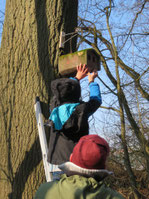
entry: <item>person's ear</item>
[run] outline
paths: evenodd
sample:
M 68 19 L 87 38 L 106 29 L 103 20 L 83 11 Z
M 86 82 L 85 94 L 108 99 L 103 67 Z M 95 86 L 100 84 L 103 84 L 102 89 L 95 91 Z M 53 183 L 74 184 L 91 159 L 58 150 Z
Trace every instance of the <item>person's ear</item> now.
M 72 152 L 69 159 L 70 161 L 71 163 L 72 161 Z

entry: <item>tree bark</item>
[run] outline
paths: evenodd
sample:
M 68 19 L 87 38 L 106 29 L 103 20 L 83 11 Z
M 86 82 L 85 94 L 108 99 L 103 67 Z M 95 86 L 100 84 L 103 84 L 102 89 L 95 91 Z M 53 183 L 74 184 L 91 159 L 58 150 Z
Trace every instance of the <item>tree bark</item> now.
M 41 101 L 44 101 L 42 108 L 45 118 L 49 117 L 48 109 L 48 105 L 50 98 L 50 84 L 51 80 L 57 77 L 58 71 L 57 62 L 58 64 L 58 58 L 61 52 L 58 47 L 59 43 L 60 31 L 62 30 L 66 32 L 66 33 L 73 32 L 77 24 L 77 15 L 78 1 L 55 0 L 51 1 L 41 0 L 32 1 L 16 0 L 6 0 L 6 6 L 5 19 L 0 52 L 0 72 L 1 76 L 0 89 L 0 127 L 1 131 L 0 138 L 0 155 L 1 159 L 0 168 L 0 198 L 22 199 L 29 199 L 33 198 L 35 192 L 41 183 L 45 180 L 45 176 L 43 166 L 41 159 L 41 152 L 39 143 L 37 127 L 34 110 L 34 100 L 36 96 L 40 97 Z M 70 47 L 69 43 L 66 43 L 64 53 L 70 52 Z M 72 40 L 72 51 L 74 51 L 76 46 L 76 38 Z

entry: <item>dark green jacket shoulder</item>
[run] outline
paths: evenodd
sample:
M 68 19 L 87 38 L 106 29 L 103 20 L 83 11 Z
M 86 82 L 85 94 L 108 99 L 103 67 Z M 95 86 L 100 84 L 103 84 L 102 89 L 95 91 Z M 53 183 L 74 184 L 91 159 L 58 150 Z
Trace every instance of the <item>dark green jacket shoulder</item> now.
M 95 179 L 91 178 L 86 178 L 81 176 L 75 175 L 68 177 L 65 175 L 63 175 L 61 179 L 59 181 L 55 181 L 47 183 L 42 184 L 37 191 L 34 199 L 97 199 L 95 198 L 102 199 L 124 199 L 124 197 L 122 195 L 110 188 L 105 186 L 102 182 L 97 182 Z

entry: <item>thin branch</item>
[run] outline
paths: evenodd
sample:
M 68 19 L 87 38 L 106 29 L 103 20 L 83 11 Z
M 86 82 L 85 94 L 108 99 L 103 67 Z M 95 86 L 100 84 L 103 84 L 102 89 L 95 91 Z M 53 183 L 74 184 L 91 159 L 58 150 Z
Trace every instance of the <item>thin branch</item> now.
M 121 46 L 121 50 L 125 45 L 129 37 L 129 36 L 133 29 L 136 21 L 138 18 L 139 14 L 141 14 L 143 10 L 145 5 L 147 2 L 146 0 L 145 0 L 143 4 L 142 5 L 141 10 L 137 12 L 132 24 L 131 28 L 130 29 L 127 37 L 122 47 Z
M 107 87 L 107 83 L 106 85 L 103 80 L 99 77 L 98 78 L 108 90 L 112 91 L 110 92 L 117 96 L 117 95 L 108 85 Z
M 100 108 L 111 110 L 112 110 L 120 114 L 120 111 L 119 110 L 112 107 L 110 107 L 100 106 Z

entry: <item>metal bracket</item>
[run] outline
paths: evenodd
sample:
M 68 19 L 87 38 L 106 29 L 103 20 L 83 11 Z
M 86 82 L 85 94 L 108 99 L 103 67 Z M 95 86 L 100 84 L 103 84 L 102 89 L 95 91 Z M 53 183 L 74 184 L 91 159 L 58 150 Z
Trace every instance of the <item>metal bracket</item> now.
M 65 38 L 65 33 L 66 32 L 62 31 L 61 30 L 60 35 L 59 48 L 64 48 Z

